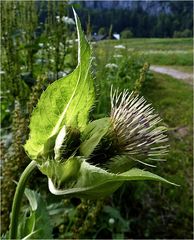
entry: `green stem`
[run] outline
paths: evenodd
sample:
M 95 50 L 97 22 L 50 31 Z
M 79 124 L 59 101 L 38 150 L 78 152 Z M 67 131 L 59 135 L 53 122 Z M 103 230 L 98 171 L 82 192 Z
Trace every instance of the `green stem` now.
M 10 233 L 10 239 L 17 239 L 17 235 L 18 221 L 20 209 L 21 202 L 24 192 L 26 184 L 28 180 L 36 166 L 36 162 L 34 161 L 32 161 L 26 168 L 22 174 L 16 188 L 16 190 L 13 201 L 12 208 L 11 216 Z

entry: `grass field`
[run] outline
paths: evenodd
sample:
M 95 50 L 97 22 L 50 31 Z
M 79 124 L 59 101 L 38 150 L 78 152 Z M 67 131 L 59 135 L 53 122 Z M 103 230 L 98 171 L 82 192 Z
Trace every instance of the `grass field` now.
M 180 185 L 180 187 L 175 187 L 153 183 L 142 182 L 132 183 L 128 184 L 113 196 L 113 205 L 118 208 L 123 218 L 129 221 L 130 231 L 126 233 L 126 237 L 131 238 L 141 238 L 156 239 L 167 238 L 171 239 L 175 238 L 192 239 L 192 218 L 193 214 L 192 195 L 192 161 L 193 157 L 192 140 L 192 120 L 193 113 L 192 100 L 192 87 L 182 81 L 163 74 L 152 73 L 152 78 L 143 85 L 142 93 L 146 98 L 152 104 L 163 119 L 164 124 L 168 127 L 169 131 L 168 130 L 170 149 L 166 162 L 159 162 L 153 171 L 158 174 Z M 103 77 L 106 71 L 105 64 L 112 62 L 119 64 L 119 60 L 114 58 L 114 54 L 121 54 L 120 59 L 130 53 L 136 54 L 145 61 L 155 65 L 172 65 L 176 69 L 185 72 L 192 73 L 192 66 L 193 62 L 192 55 L 192 39 L 131 39 L 123 41 L 104 41 L 94 45 L 94 52 L 96 56 L 97 66 L 97 81 L 107 81 Z M 125 47 L 114 47 L 122 44 Z M 118 201 L 118 193 L 120 197 Z
M 187 73 L 191 73 L 192 75 L 193 71 L 193 66 L 180 66 L 174 65 L 173 68 L 179 71 L 181 71 Z
M 132 48 L 139 50 L 146 50 L 150 49 L 155 50 L 166 50 L 164 51 L 171 50 L 192 50 L 192 38 L 131 38 L 133 39 L 123 40 L 119 40 L 120 44 L 126 44 L 127 47 Z
M 173 234 L 177 236 L 177 238 L 192 238 L 192 184 L 192 164 L 193 160 L 192 137 L 193 136 L 192 123 L 193 110 L 192 103 L 192 88 L 188 85 L 165 75 L 155 74 L 152 82 L 149 87 L 150 91 L 146 91 L 145 94 L 148 100 L 153 103 L 154 106 L 160 114 L 167 125 L 169 129 L 169 135 L 170 149 L 166 163 L 158 165 L 158 173 L 162 172 L 162 174 L 181 185 L 177 188 L 165 188 L 162 194 L 163 200 L 159 200 L 161 195 L 158 191 L 158 200 L 162 206 L 166 215 L 171 214 L 173 223 L 174 226 L 166 232 L 168 238 L 173 238 Z
M 108 40 L 110 41 L 103 41 L 99 43 L 100 49 L 107 49 L 107 51 L 111 51 L 112 48 L 116 45 L 122 45 L 126 48 L 118 48 L 117 51 L 118 52 L 125 55 L 129 55 L 134 51 L 138 54 L 142 55 L 142 56 L 146 62 L 147 60 L 150 64 L 167 65 L 193 66 L 193 43 L 191 38 L 172 39 L 148 38 L 142 38 L 140 39 L 132 39 L 116 41 Z

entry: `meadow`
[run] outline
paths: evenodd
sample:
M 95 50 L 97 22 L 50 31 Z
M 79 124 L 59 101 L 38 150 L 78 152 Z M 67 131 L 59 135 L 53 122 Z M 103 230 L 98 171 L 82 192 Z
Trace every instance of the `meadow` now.
M 152 186 L 144 183 L 135 183 L 125 186 L 124 190 L 118 193 L 123 196 L 124 201 L 116 202 L 116 206 L 122 214 L 123 218 L 129 221 L 130 231 L 126 236 L 133 238 L 149 238 L 153 239 L 158 238 L 192 238 L 192 161 L 193 157 L 192 140 L 193 131 L 192 126 L 193 121 L 192 86 L 179 80 L 167 75 L 149 72 L 150 76 L 145 81 L 142 86 L 141 94 L 145 96 L 148 101 L 152 103 L 157 111 L 163 119 L 168 129 L 170 149 L 166 162 L 157 164 L 156 171 L 167 177 L 171 180 L 175 180 L 181 186 L 176 188 L 152 184 Z M 134 57 L 134 53 L 137 58 L 155 65 L 171 66 L 176 69 L 186 72 L 192 73 L 192 39 L 130 39 L 123 41 L 107 41 L 101 42 L 93 46 L 97 61 L 97 77 L 96 81 L 107 81 L 102 77 L 105 75 L 103 69 L 107 62 L 122 63 L 122 58 Z M 109 92 L 102 88 L 101 96 L 107 95 Z M 120 88 L 127 87 L 121 80 Z M 114 55 L 120 55 L 119 60 L 115 60 Z M 115 200 L 117 195 L 115 193 Z
M 144 61 L 148 61 L 150 64 L 159 65 L 163 65 L 184 66 L 188 66 L 193 67 L 193 53 L 192 38 L 134 38 L 126 40 L 119 40 L 119 44 L 123 45 L 127 48 L 123 50 L 124 54 L 129 55 L 134 51 L 139 54 L 144 58 Z M 115 45 L 114 41 L 108 40 L 110 41 L 105 41 L 100 43 L 101 48 L 105 48 L 108 52 Z
M 92 65 L 96 98 L 95 104 L 90 113 L 90 121 L 110 115 L 110 90 L 112 85 L 115 89 L 123 90 L 127 89 L 145 97 L 148 102 L 152 104 L 163 120 L 163 125 L 168 129 L 169 145 L 169 152 L 166 158 L 167 162 L 156 162 L 154 172 L 179 185 L 179 187 L 151 181 L 133 181 L 125 184 L 113 194 L 105 199 L 98 200 L 86 200 L 78 198 L 66 199 L 62 196 L 54 196 L 48 191 L 47 177 L 38 171 L 34 172 L 27 188 L 34 191 L 27 190 L 26 195 L 32 205 L 30 208 L 27 198 L 23 198 L 20 216 L 20 236 L 29 230 L 27 225 L 32 226 L 31 221 L 36 223 L 33 230 L 36 234 L 36 228 L 41 228 L 47 236 L 48 232 L 56 239 L 192 239 L 192 220 L 193 215 L 192 194 L 192 160 L 193 156 L 192 141 L 193 132 L 192 125 L 193 108 L 192 103 L 192 86 L 184 81 L 167 75 L 150 71 L 150 65 L 158 65 L 172 67 L 183 72 L 192 73 L 193 59 L 192 38 L 175 38 L 171 39 L 157 38 L 133 38 L 124 40 L 107 40 L 91 43 L 93 50 L 93 60 Z M 14 9 L 14 2 L 3 4 L 5 14 L 2 19 L 2 62 L 1 77 L 2 81 L 1 96 L 1 181 L 1 204 L 2 226 L 1 231 L 4 240 L 9 224 L 12 201 L 15 189 L 22 172 L 29 163 L 29 159 L 23 147 L 29 134 L 29 120 L 41 94 L 47 87 L 58 79 L 66 76 L 75 69 L 77 56 L 77 43 L 74 25 L 74 20 L 66 16 L 69 10 L 64 11 L 63 3 L 48 2 L 48 15 L 44 23 L 39 23 L 37 15 L 44 12 L 44 1 L 38 13 L 35 6 L 21 1 Z M 150 171 L 150 167 L 143 165 L 143 169 Z M 38 203 L 37 209 L 33 210 L 34 202 Z M 15 10 L 20 12 L 15 20 Z M 29 15 L 23 14 L 27 12 L 33 13 Z M 61 14 L 56 17 L 56 12 Z

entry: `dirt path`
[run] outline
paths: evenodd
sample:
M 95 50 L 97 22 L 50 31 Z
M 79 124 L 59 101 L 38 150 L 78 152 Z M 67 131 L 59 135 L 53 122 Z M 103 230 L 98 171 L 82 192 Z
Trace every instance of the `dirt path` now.
M 191 73 L 187 73 L 177 70 L 173 69 L 172 67 L 164 66 L 159 66 L 152 65 L 150 66 L 150 70 L 152 70 L 152 71 L 160 73 L 169 75 L 175 78 L 183 81 L 191 85 L 193 85 L 193 74 Z

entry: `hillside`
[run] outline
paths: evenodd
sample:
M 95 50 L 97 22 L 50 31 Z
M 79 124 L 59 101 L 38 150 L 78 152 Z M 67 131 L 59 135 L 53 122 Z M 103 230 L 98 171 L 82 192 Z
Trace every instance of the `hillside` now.
M 131 9 L 142 8 L 142 9 L 150 14 L 154 14 L 152 15 L 158 14 L 162 12 L 168 13 L 172 10 L 170 10 L 169 2 L 167 1 L 162 2 L 160 1 L 130 1 L 132 0 L 126 1 L 119 0 L 115 1 L 89 1 L 83 0 L 85 1 L 82 1 L 83 6 L 88 8 L 103 9 L 129 9 L 127 10 Z
M 87 30 L 89 26 L 92 33 L 98 32 L 100 28 L 104 28 L 105 32 L 108 34 L 111 30 L 114 32 L 120 33 L 125 30 L 131 30 L 133 37 L 192 37 L 193 25 L 193 2 L 191 1 L 72 1 L 69 3 L 74 3 L 75 7 L 80 14 L 83 25 Z

